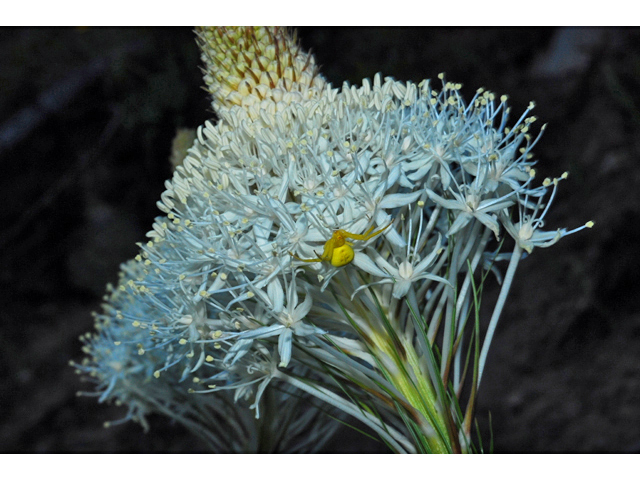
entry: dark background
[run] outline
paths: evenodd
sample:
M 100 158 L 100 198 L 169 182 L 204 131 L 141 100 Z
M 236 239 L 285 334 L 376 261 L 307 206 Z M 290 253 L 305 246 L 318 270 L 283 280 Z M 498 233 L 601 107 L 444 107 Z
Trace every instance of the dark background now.
M 490 411 L 496 452 L 640 452 L 640 194 L 640 30 L 623 29 L 524 29 L 486 28 L 370 29 L 299 28 L 303 47 L 313 50 L 325 76 L 337 87 L 344 79 L 356 84 L 379 71 L 402 80 L 419 81 L 445 71 L 449 80 L 464 83 L 462 93 L 468 100 L 479 86 L 510 96 L 514 121 L 533 99 L 540 124 L 550 124 L 537 148 L 539 178 L 572 172 L 562 184 L 545 228 L 576 227 L 594 219 L 595 227 L 564 239 L 550 249 L 539 249 L 520 266 L 492 347 L 480 393 L 478 418 L 485 432 Z M 196 127 L 213 116 L 201 84 L 199 56 L 191 29 L 75 29 L 0 29 L 0 300 L 0 452 L 188 452 L 202 449 L 198 440 L 160 416 L 151 418 L 152 430 L 146 435 L 135 423 L 104 430 L 101 423 L 121 417 L 122 410 L 74 395 L 83 386 L 67 361 L 82 358 L 78 336 L 92 328 L 91 311 L 98 309 L 105 283 L 116 280 L 119 263 L 133 256 L 158 212 L 155 205 L 170 174 L 168 158 L 176 127 Z M 372 452 L 381 448 L 349 432 L 337 437 L 326 451 Z

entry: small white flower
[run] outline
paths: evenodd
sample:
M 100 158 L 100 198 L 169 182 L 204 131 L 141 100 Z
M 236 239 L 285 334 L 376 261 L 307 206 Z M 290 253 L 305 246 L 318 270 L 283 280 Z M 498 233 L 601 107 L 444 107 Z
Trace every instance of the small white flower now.
M 286 306 L 270 310 L 278 323 L 244 331 L 236 335 L 237 339 L 225 357 L 225 363 L 232 365 L 248 352 L 256 339 L 263 339 L 278 336 L 278 350 L 280 358 L 279 367 L 287 367 L 291 358 L 293 336 L 304 337 L 311 335 L 321 335 L 326 333 L 321 329 L 304 322 L 313 304 L 312 295 L 306 290 L 304 299 L 300 304 L 297 290 L 296 271 L 287 286 L 286 299 Z M 280 281 L 271 283 L 270 296 L 275 304 L 280 304 L 285 297 L 278 289 Z
M 553 245 L 564 236 L 572 234 L 585 228 L 591 228 L 594 222 L 588 222 L 581 227 L 568 231 L 564 228 L 553 231 L 544 231 L 539 229 L 544 226 L 544 218 L 548 211 L 552 203 L 555 196 L 559 181 L 567 178 L 568 174 L 565 172 L 562 176 L 553 180 L 547 179 L 536 193 L 539 197 L 537 202 L 533 208 L 529 201 L 529 195 L 525 193 L 518 203 L 519 220 L 515 222 L 507 215 L 506 211 L 502 213 L 501 220 L 507 231 L 514 239 L 520 248 L 530 254 L 535 247 L 541 248 L 545 248 Z M 547 187 L 553 183 L 553 187 L 551 195 L 545 206 L 543 202 Z
M 414 216 L 412 215 L 408 220 L 407 238 L 402 240 L 407 249 L 401 253 L 391 257 L 395 265 L 391 263 L 378 252 L 370 249 L 367 253 L 357 252 L 353 262 L 355 266 L 383 280 L 374 281 L 373 284 L 393 283 L 392 297 L 400 299 L 406 295 L 414 282 L 427 279 L 450 284 L 447 280 L 436 274 L 427 270 L 434 265 L 439 255 L 443 252 L 440 235 L 429 253 L 422 258 L 420 254 L 425 249 L 428 239 L 423 237 L 423 221 L 424 215 L 420 206 L 415 213 L 419 215 L 419 229 L 413 233 Z M 354 295 L 361 289 L 369 285 L 364 285 L 354 291 Z M 415 241 L 411 241 L 415 233 Z
M 455 199 L 445 199 L 431 190 L 427 190 L 427 194 L 431 200 L 449 210 L 459 211 L 458 212 L 455 220 L 447 232 L 447 236 L 451 236 L 463 229 L 474 217 L 491 230 L 492 230 L 497 238 L 499 237 L 499 225 L 496 215 L 492 212 L 498 212 L 512 205 L 514 201 L 504 197 L 496 198 L 495 197 L 482 199 L 481 193 L 472 187 L 463 184 L 459 192 L 454 191 L 451 187 L 448 191 Z

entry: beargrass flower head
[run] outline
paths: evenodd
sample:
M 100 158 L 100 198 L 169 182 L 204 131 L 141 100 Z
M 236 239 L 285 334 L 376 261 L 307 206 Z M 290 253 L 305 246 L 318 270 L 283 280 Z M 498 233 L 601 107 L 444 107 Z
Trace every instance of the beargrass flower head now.
M 199 127 L 195 141 L 157 203 L 161 212 L 135 260 L 122 268 L 125 273 L 100 318 L 98 334 L 87 346 L 95 358 L 83 368 L 98 379 L 102 397 L 130 395 L 124 377 L 136 374 L 135 385 L 152 385 L 169 377 L 173 385 L 189 384 L 192 398 L 212 397 L 208 409 L 229 401 L 226 392 L 246 401 L 257 418 L 270 391 L 309 395 L 364 422 L 396 451 L 464 452 L 473 450 L 470 433 L 475 397 L 492 332 L 491 326 L 480 351 L 478 282 L 499 258 L 512 259 L 502 290 L 506 293 L 522 250 L 548 246 L 572 231 L 541 232 L 552 198 L 544 204 L 549 187 L 553 198 L 558 180 L 535 186 L 534 145 L 532 105 L 512 124 L 507 98 L 480 89 L 466 102 L 460 93 L 462 86 L 439 77 L 438 84 L 401 82 L 379 74 L 357 86 L 331 87 L 318 72 L 312 56 L 302 51 L 286 30 L 276 28 L 198 29 L 206 83 L 220 120 Z M 505 230 L 517 242 L 513 254 L 487 251 L 491 242 L 503 242 Z M 125 361 L 107 359 L 112 340 L 127 348 Z M 495 304 L 493 328 L 504 299 Z

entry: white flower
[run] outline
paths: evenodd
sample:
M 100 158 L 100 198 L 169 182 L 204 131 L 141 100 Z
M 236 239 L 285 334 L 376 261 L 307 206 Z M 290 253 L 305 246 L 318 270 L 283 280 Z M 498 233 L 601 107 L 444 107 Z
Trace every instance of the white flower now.
M 236 335 L 237 340 L 225 357 L 225 363 L 231 365 L 248 352 L 255 339 L 263 339 L 278 336 L 278 350 L 280 358 L 279 367 L 287 367 L 291 359 L 292 345 L 293 336 L 304 337 L 311 335 L 321 335 L 325 333 L 322 329 L 306 323 L 305 320 L 313 304 L 312 296 L 307 289 L 304 300 L 300 303 L 297 291 L 296 271 L 287 286 L 286 301 L 282 289 L 277 287 L 281 282 L 270 283 L 273 287 L 268 290 L 268 296 L 261 292 L 260 297 L 271 305 L 271 311 L 278 323 L 247 330 Z
M 431 200 L 449 210 L 458 211 L 456 218 L 447 232 L 447 236 L 451 236 L 463 229 L 474 217 L 491 230 L 492 230 L 497 238 L 499 237 L 499 224 L 497 220 L 497 215 L 491 213 L 500 211 L 512 205 L 514 201 L 506 198 L 506 196 L 499 198 L 492 197 L 483 199 L 482 194 L 472 186 L 462 185 L 459 192 L 454 191 L 451 187 L 448 191 L 455 199 L 445 199 L 431 190 L 427 190 L 427 194 Z
M 379 252 L 371 251 L 369 255 L 358 252 L 353 263 L 359 268 L 381 279 L 373 284 L 393 283 L 393 288 L 392 296 L 399 299 L 405 296 L 414 282 L 421 280 L 428 279 L 449 284 L 447 280 L 436 274 L 430 273 L 427 269 L 433 266 L 434 262 L 443 251 L 440 239 L 436 242 L 429 254 L 422 259 L 418 253 L 421 248 L 418 244 L 420 240 L 420 232 L 416 237 L 416 244 L 413 248 L 407 247 L 410 252 L 403 257 L 395 256 L 393 258 L 395 265 L 391 265 Z M 360 288 L 367 288 L 367 284 Z
M 564 228 L 553 231 L 544 231 L 539 229 L 544 226 L 544 218 L 548 211 L 554 199 L 559 181 L 567 178 L 569 173 L 565 172 L 561 177 L 552 180 L 546 179 L 543 183 L 541 192 L 536 192 L 539 196 L 538 200 L 535 206 L 531 207 L 528 194 L 523 195 L 519 200 L 518 207 L 519 219 L 515 223 L 504 211 L 501 216 L 501 220 L 507 231 L 514 239 L 518 246 L 530 254 L 535 247 L 541 248 L 545 248 L 554 244 L 563 237 L 576 232 L 585 228 L 592 228 L 593 222 L 588 222 L 581 227 L 568 231 Z M 553 189 L 550 197 L 545 207 L 543 201 L 547 187 L 553 183 Z

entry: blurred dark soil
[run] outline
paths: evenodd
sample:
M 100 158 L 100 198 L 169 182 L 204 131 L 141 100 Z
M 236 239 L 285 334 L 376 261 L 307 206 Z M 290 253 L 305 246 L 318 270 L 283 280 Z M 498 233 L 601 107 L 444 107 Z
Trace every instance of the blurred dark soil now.
M 480 392 L 478 415 L 487 442 L 490 411 L 495 452 L 640 452 L 640 29 L 371 29 L 301 28 L 298 33 L 304 47 L 314 52 L 325 76 L 337 87 L 345 80 L 355 84 L 379 71 L 402 80 L 419 81 L 445 72 L 449 80 L 463 83 L 463 95 L 469 99 L 479 86 L 509 96 L 515 118 L 535 99 L 539 122 L 550 124 L 537 148 L 539 179 L 570 171 L 569 181 L 562 182 L 546 228 L 576 227 L 594 219 L 596 227 L 566 238 L 551 248 L 537 250 L 521 264 L 495 338 Z M 164 418 L 154 417 L 147 435 L 135 423 L 104 429 L 102 423 L 123 416 L 123 410 L 74 395 L 83 386 L 67 361 L 82 358 L 78 336 L 92 328 L 91 311 L 98 309 L 106 282 L 115 282 L 119 263 L 133 256 L 158 212 L 155 205 L 170 174 L 171 141 L 178 127 L 194 128 L 213 116 L 201 84 L 199 56 L 191 29 L 0 29 L 0 159 L 1 163 L 0 296 L 4 302 L 0 314 L 0 452 L 201 452 L 200 442 Z M 347 431 L 327 447 L 327 451 L 367 452 L 381 449 Z M 495 299 L 495 285 L 485 294 Z

